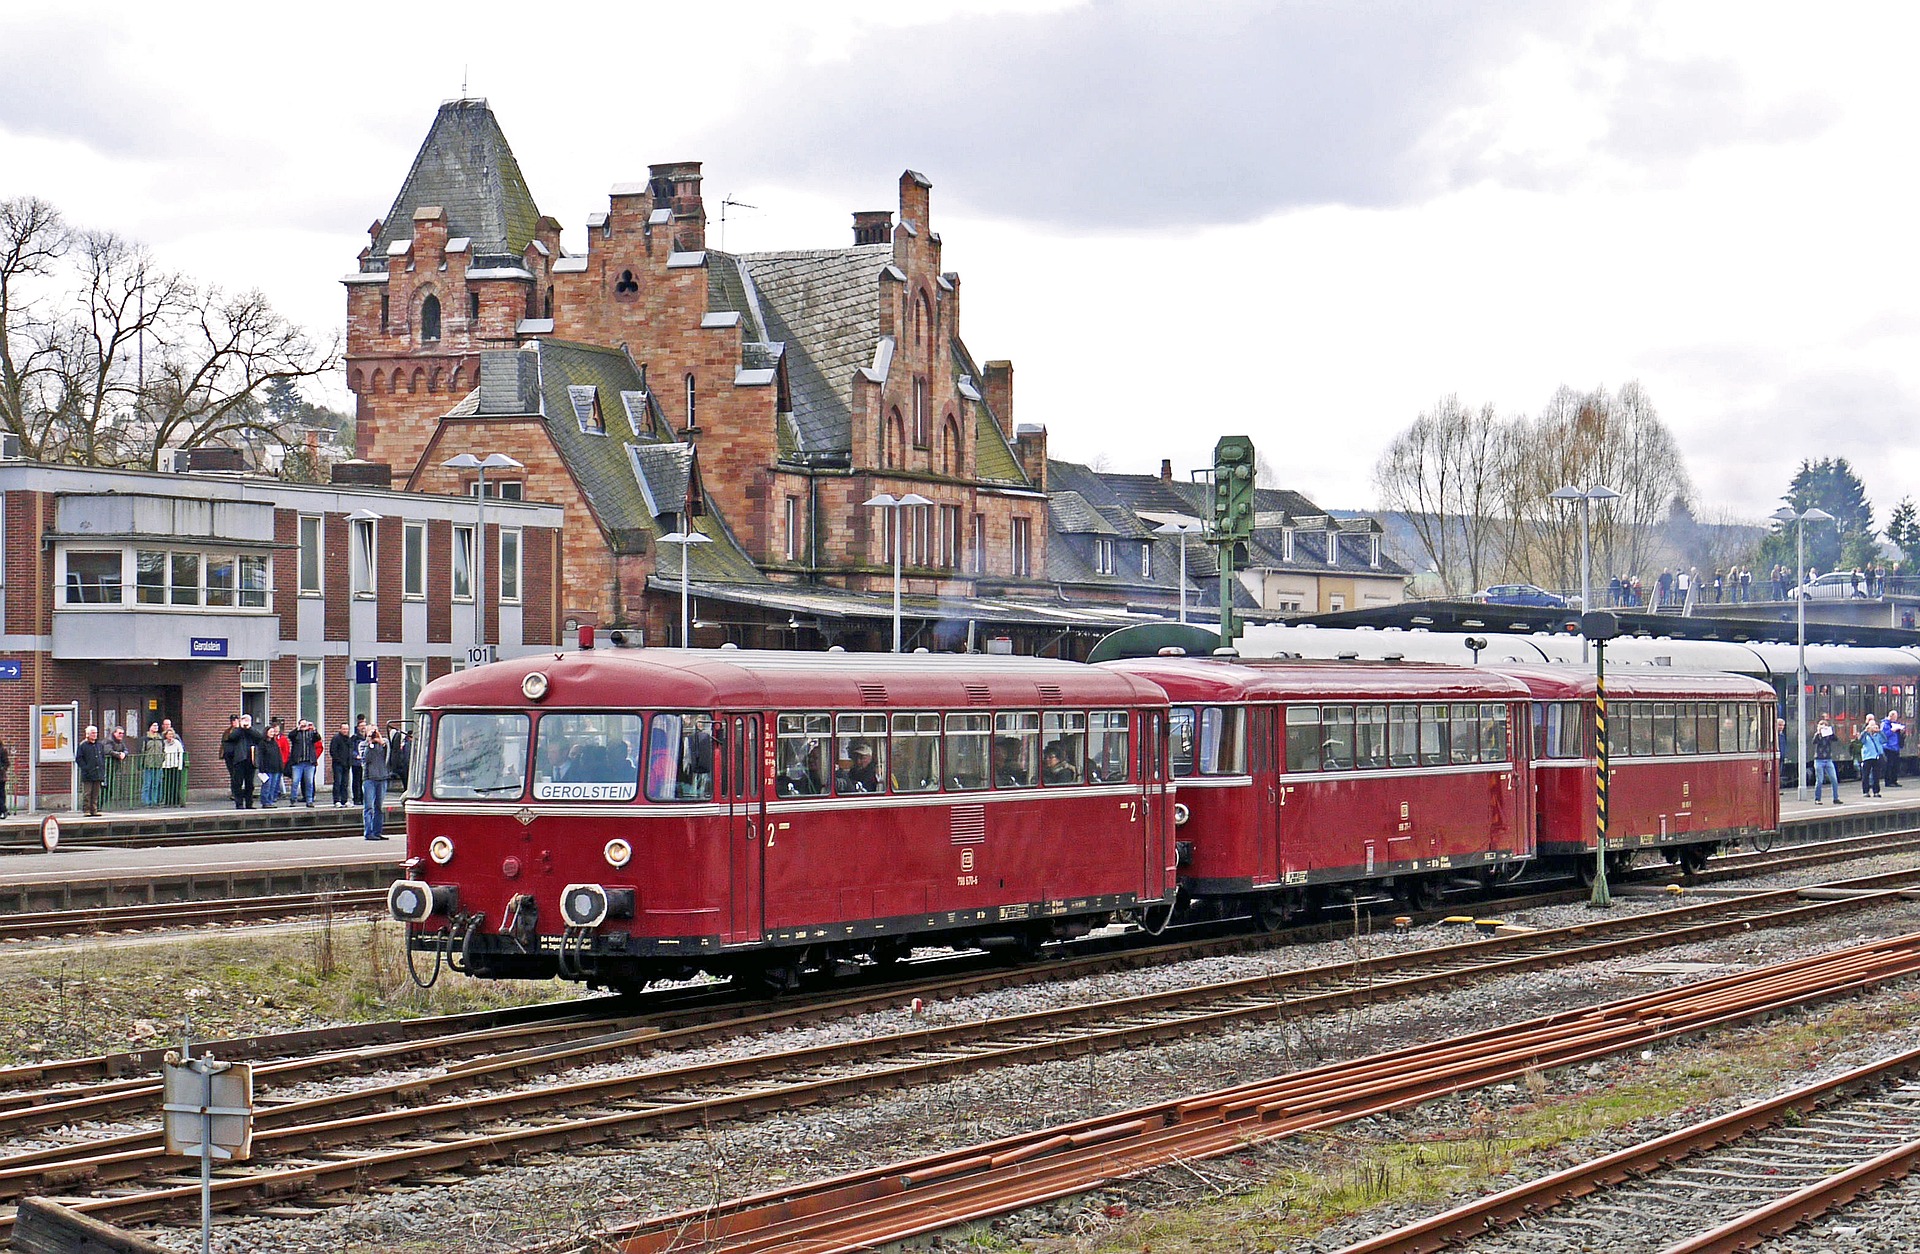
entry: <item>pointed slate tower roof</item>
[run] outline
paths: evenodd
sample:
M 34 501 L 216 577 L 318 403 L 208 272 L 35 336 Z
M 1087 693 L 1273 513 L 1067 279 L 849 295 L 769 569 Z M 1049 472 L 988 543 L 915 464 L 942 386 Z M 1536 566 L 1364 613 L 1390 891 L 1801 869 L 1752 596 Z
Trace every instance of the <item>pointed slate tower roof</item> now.
M 511 256 L 517 259 L 532 239 L 540 216 L 523 175 L 499 125 L 484 98 L 444 101 L 376 240 L 373 255 L 384 256 L 389 243 L 411 240 L 413 213 L 422 207 L 437 206 L 445 210 L 448 236 L 470 238 L 473 256 Z

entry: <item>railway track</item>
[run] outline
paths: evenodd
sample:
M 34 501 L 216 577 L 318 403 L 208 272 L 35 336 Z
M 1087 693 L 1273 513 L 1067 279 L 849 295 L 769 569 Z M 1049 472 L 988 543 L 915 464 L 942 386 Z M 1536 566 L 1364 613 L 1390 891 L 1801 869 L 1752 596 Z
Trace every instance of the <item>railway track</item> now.
M 840 1251 L 872 1248 L 1082 1192 L 1160 1166 L 1230 1153 L 1243 1146 L 1410 1107 L 1440 1096 L 1568 1066 L 1920 974 L 1920 934 L 1911 934 L 1765 968 L 1162 1103 L 824 1181 L 668 1215 L 610 1233 L 592 1248 L 644 1254 L 695 1247 L 718 1254 L 748 1254 L 770 1250 Z
M 293 1195 L 420 1178 L 533 1153 L 570 1149 L 802 1106 L 881 1088 L 932 1082 L 992 1067 L 1113 1050 L 1426 992 L 1546 966 L 1608 958 L 1750 929 L 1808 921 L 1912 896 L 1920 871 L 1828 885 L 1829 900 L 1808 902 L 1791 889 L 1541 932 L 970 1023 L 895 1032 L 829 1046 L 586 1080 L 564 1080 L 502 1091 L 515 1080 L 755 1029 L 754 1019 L 673 1030 L 645 1024 L 554 1044 L 498 1043 L 495 1052 L 440 1072 L 305 1101 L 274 1099 L 273 1086 L 293 1071 L 257 1068 L 256 1081 L 267 1093 L 256 1120 L 255 1163 L 215 1180 L 215 1207 L 225 1210 L 257 1208 Z M 114 1223 L 162 1218 L 195 1201 L 195 1191 L 158 1184 L 178 1169 L 148 1131 L 101 1140 L 42 1148 L 0 1159 L 0 1200 L 82 1187 L 109 1192 L 72 1206 Z M 0 1111 L 0 1125 L 35 1126 L 152 1111 L 152 1085 Z M 898 1009 L 903 991 L 888 990 L 887 1004 Z M 801 1009 L 771 1011 L 767 1025 Z
M 383 906 L 385 891 L 374 889 L 340 890 L 192 901 L 144 903 L 93 908 L 0 915 L 0 942 L 19 942 L 94 934 L 130 932 L 224 924 L 242 924 L 329 913 L 358 913 Z
M 1443 1250 L 1500 1250 L 1505 1254 L 1546 1254 L 1585 1246 L 1603 1234 L 1609 1245 L 1691 1254 L 1747 1249 L 1907 1174 L 1920 1158 L 1920 1050 L 1912 1050 L 1453 1208 L 1443 1213 L 1344 1248 L 1339 1254 L 1423 1254 Z

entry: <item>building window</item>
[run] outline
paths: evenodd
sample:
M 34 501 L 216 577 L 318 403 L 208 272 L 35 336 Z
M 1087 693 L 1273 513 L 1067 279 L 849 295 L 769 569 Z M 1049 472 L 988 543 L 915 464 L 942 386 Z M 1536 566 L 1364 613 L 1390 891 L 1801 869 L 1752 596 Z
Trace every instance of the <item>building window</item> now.
M 543 317 L 548 320 L 552 320 L 554 316 L 555 305 L 553 288 L 549 287 L 546 291 L 544 296 Z
M 697 396 L 696 380 L 694 373 L 688 373 L 684 379 L 685 401 L 686 429 L 690 431 L 698 429 Z
M 471 292 L 469 296 L 469 323 L 477 323 L 480 317 L 480 295 L 476 292 Z
M 969 559 L 971 572 L 975 574 L 984 574 L 986 570 L 986 519 L 983 513 L 975 513 L 972 520 L 972 541 Z
M 524 499 L 524 485 L 522 481 L 502 481 L 497 485 L 499 499 L 505 500 L 520 501 Z
M 380 330 L 383 335 L 388 333 L 390 329 L 390 298 L 388 294 L 383 292 L 380 297 Z
M 426 664 L 424 660 L 409 660 L 403 662 L 402 679 L 402 700 L 401 717 L 411 731 L 414 718 L 414 711 L 426 682 Z
M 1294 561 L 1294 528 L 1288 527 L 1282 529 L 1282 559 L 1289 562 Z
M 1369 537 L 1369 565 L 1374 568 L 1379 568 L 1381 564 L 1381 545 L 1380 536 L 1372 533 Z
M 196 606 L 201 604 L 201 554 L 175 552 L 170 555 L 170 603 L 175 606 Z
M 238 562 L 232 554 L 209 554 L 204 558 L 205 582 L 205 605 L 210 608 L 232 608 L 238 604 Z
M 1339 555 L 1339 532 L 1336 526 L 1330 525 L 1326 533 L 1326 565 L 1333 566 L 1338 565 Z
M 951 477 L 958 477 L 962 472 L 962 444 L 958 423 L 950 413 L 944 422 L 941 446 L 941 468 L 943 473 Z
M 422 303 L 420 313 L 420 339 L 423 343 L 440 341 L 441 336 L 441 315 L 440 302 L 436 296 L 430 295 Z
M 70 605 L 91 604 L 120 604 L 122 600 L 123 554 L 120 550 L 68 551 L 66 555 L 66 603 Z
M 350 557 L 351 594 L 356 597 L 372 597 L 375 593 L 376 522 L 372 519 L 354 519 L 351 524 L 352 539 Z
M 1094 562 L 1096 573 L 1104 575 L 1112 575 L 1115 571 L 1114 540 L 1102 538 L 1094 540 Z
M 426 561 L 426 526 L 424 522 L 409 521 L 404 524 L 403 541 L 403 596 L 408 599 L 424 599 L 425 593 L 424 585 Z
M 378 719 L 376 696 L 377 685 L 352 682 L 350 686 L 351 704 L 350 716 L 356 721 L 363 716 L 372 722 Z M 353 660 L 349 658 L 348 665 L 356 671 Z M 349 673 L 350 680 L 358 677 L 356 673 Z
M 263 659 L 248 659 L 240 663 L 240 684 L 243 689 L 266 689 L 269 685 L 268 663 Z
M 1010 553 L 1012 565 L 1012 574 L 1017 577 L 1031 576 L 1030 524 L 1026 518 L 1013 518 L 1010 527 Z
M 323 709 L 321 701 L 322 681 L 322 663 L 318 660 L 301 659 L 298 663 L 298 717 L 313 724 L 315 728 L 324 730 Z
M 322 595 L 322 518 L 314 515 L 303 515 L 299 517 L 298 536 L 299 551 L 298 560 L 298 590 L 300 595 Z
M 1153 576 L 1152 545 L 1150 541 L 1142 544 L 1140 555 L 1140 570 L 1142 580 L 1150 580 Z
M 799 538 L 799 497 L 789 495 L 785 499 L 785 557 L 789 562 L 798 560 L 800 547 Z
M 486 498 L 519 501 L 524 499 L 524 484 L 520 481 L 490 481 L 484 484 Z M 477 480 L 467 482 L 466 490 L 469 497 L 479 497 L 482 486 Z
M 951 569 L 958 567 L 961 547 L 961 507 L 957 505 L 941 505 L 939 509 L 940 519 L 939 534 L 940 566 Z
M 268 607 L 271 588 L 271 566 L 269 560 L 263 555 L 242 554 L 240 558 L 240 604 L 242 608 L 264 609 Z
M 452 595 L 455 600 L 471 601 L 473 597 L 473 575 L 474 527 L 470 526 L 455 526 L 452 538 Z
M 926 448 L 929 442 L 928 391 L 927 380 L 922 376 L 915 376 L 912 385 L 912 400 L 913 444 L 919 448 Z
M 903 452 L 906 446 L 906 427 L 900 410 L 897 406 L 890 409 L 890 417 L 885 436 L 885 443 L 881 451 L 881 461 L 882 465 L 899 464 L 903 462 Z
M 504 603 L 519 603 L 521 599 L 521 586 L 522 564 L 521 560 L 522 532 L 516 528 L 502 528 L 499 533 L 499 600 Z

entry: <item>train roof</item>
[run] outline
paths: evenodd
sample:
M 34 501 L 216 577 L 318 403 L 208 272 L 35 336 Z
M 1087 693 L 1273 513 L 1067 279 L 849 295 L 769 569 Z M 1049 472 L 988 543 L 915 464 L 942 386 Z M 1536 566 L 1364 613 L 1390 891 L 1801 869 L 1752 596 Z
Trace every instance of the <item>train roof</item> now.
M 1163 694 L 1153 684 L 1123 673 L 1072 662 L 1019 656 L 756 651 L 729 649 L 598 649 L 532 655 L 458 672 L 431 682 L 420 695 L 419 709 L 540 707 L 581 709 L 828 708 L 1165 704 Z M 530 703 L 521 686 L 534 671 L 546 675 L 547 689 L 540 701 Z
M 1644 667 L 1620 673 L 1609 671 L 1607 678 L 1608 696 L 1613 699 L 1724 700 L 1772 699 L 1774 693 L 1770 685 L 1748 676 L 1718 672 L 1675 670 L 1663 667 Z M 1597 680 L 1592 670 L 1583 666 L 1545 665 L 1504 665 L 1494 668 L 1523 682 L 1535 698 L 1545 700 L 1567 700 L 1593 697 Z
M 1262 659 L 1242 660 L 1166 657 L 1134 659 L 1101 663 L 1096 669 L 1115 669 L 1149 680 L 1163 688 L 1173 701 L 1194 700 L 1219 701 L 1257 700 L 1526 699 L 1530 693 L 1523 683 L 1490 670 L 1426 663 Z

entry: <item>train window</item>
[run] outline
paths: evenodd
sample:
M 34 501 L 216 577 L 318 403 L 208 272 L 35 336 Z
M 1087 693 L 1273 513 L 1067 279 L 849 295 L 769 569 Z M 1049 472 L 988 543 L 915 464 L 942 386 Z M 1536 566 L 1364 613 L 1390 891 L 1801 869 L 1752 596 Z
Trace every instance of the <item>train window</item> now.
M 641 718 L 635 714 L 550 713 L 543 716 L 537 730 L 532 794 L 536 800 L 603 800 L 630 801 L 636 796 L 638 772 L 635 756 L 641 733 Z M 706 777 L 710 795 L 712 766 L 711 735 L 706 740 Z
M 1508 759 L 1508 732 L 1509 710 L 1505 704 L 1485 704 L 1480 707 L 1480 761 L 1485 762 L 1501 762 Z
M 886 786 L 887 715 L 881 714 L 840 714 L 837 719 L 837 742 L 835 758 L 835 790 L 841 795 L 884 793 Z
M 434 748 L 433 794 L 442 799 L 518 800 L 525 784 L 530 723 L 527 715 L 502 713 L 449 713 L 439 717 Z
M 1322 733 L 1321 748 L 1322 770 L 1346 770 L 1354 767 L 1354 706 L 1324 706 L 1321 711 Z
M 416 797 L 425 796 L 428 774 L 428 754 L 423 747 L 432 745 L 431 730 L 434 721 L 430 714 L 415 712 L 414 743 L 420 747 L 410 755 L 407 794 Z
M 1086 714 L 1078 712 L 1049 712 L 1042 714 L 1041 780 L 1046 786 L 1079 783 L 1085 780 Z
M 653 801 L 707 800 L 713 797 L 715 736 L 711 718 L 704 713 L 657 713 L 652 719 L 646 747 L 646 795 Z M 611 740 L 601 748 L 589 748 L 582 760 L 590 779 L 614 778 L 623 774 L 629 785 L 628 797 L 632 796 L 630 784 L 635 766 L 626 758 L 622 742 Z
M 1553 704 L 1537 702 L 1532 704 L 1533 758 L 1538 759 L 1550 757 L 1550 746 L 1557 734 L 1560 718 L 1559 707 Z
M 1129 732 L 1129 714 L 1124 711 L 1095 711 L 1089 717 L 1089 731 L 1087 773 L 1090 782 L 1117 782 L 1127 780 L 1130 757 Z
M 1697 724 L 1698 753 L 1717 753 L 1721 751 L 1719 732 L 1720 726 L 1717 703 L 1703 703 L 1698 707 Z
M 1652 722 L 1653 754 L 1657 756 L 1671 756 L 1676 752 L 1675 721 L 1675 706 L 1671 703 L 1660 702 L 1652 706 Z
M 896 714 L 892 720 L 892 785 L 896 792 L 937 791 L 941 785 L 940 756 L 940 714 Z
M 1315 771 L 1321 769 L 1321 723 L 1319 706 L 1295 705 L 1286 709 L 1286 769 L 1293 772 Z
M 1720 703 L 1717 708 L 1718 733 L 1721 752 L 1738 752 L 1744 748 L 1739 717 L 1740 706 L 1734 703 Z
M 1562 717 L 1561 738 L 1556 756 L 1579 759 L 1589 756 L 1590 734 L 1589 707 L 1583 702 L 1561 702 Z
M 1225 775 L 1245 773 L 1245 732 L 1246 712 L 1244 707 L 1226 707 L 1210 706 L 1203 709 L 1200 714 L 1198 766 L 1200 775 Z
M 1451 761 L 1455 764 L 1473 763 L 1478 760 L 1479 730 L 1479 706 L 1471 704 L 1457 703 L 1451 706 L 1452 737 L 1451 742 Z
M 947 781 L 950 789 L 966 791 L 988 788 L 989 782 L 990 745 L 992 732 L 991 716 L 986 714 L 951 714 L 946 716 L 945 731 L 945 746 Z
M 1424 766 L 1439 766 L 1448 764 L 1450 760 L 1450 729 L 1449 706 L 1442 704 L 1420 706 L 1420 764 Z
M 1650 704 L 1643 702 L 1630 702 L 1625 704 L 1624 717 L 1625 728 L 1627 735 L 1626 743 L 1628 756 L 1640 757 L 1651 756 L 1653 752 L 1653 710 Z
M 832 733 L 832 718 L 825 713 L 779 714 L 776 726 L 776 753 L 779 765 L 775 791 L 778 797 L 811 796 L 823 794 L 828 790 L 829 774 L 827 755 Z
M 1382 704 L 1356 706 L 1356 765 L 1363 769 L 1378 769 L 1387 766 L 1387 706 Z
M 1418 746 L 1418 707 L 1411 704 L 1397 704 L 1390 707 L 1388 744 L 1390 765 L 1397 767 L 1410 767 L 1417 764 Z
M 1697 732 L 1697 711 L 1694 703 L 1681 703 L 1676 705 L 1675 749 L 1678 754 L 1692 754 L 1700 751 Z
M 1741 751 L 1752 753 L 1759 751 L 1760 738 L 1759 730 L 1761 707 L 1754 705 L 1739 705 L 1740 719 Z
M 1171 709 L 1169 736 L 1172 765 L 1172 775 L 1176 777 L 1188 777 L 1195 773 L 1195 753 L 1194 748 L 1196 717 L 1193 707 L 1176 706 Z
M 1035 712 L 1013 712 L 994 715 L 993 782 L 997 788 L 1014 788 L 1032 786 L 1039 777 L 1039 714 Z

